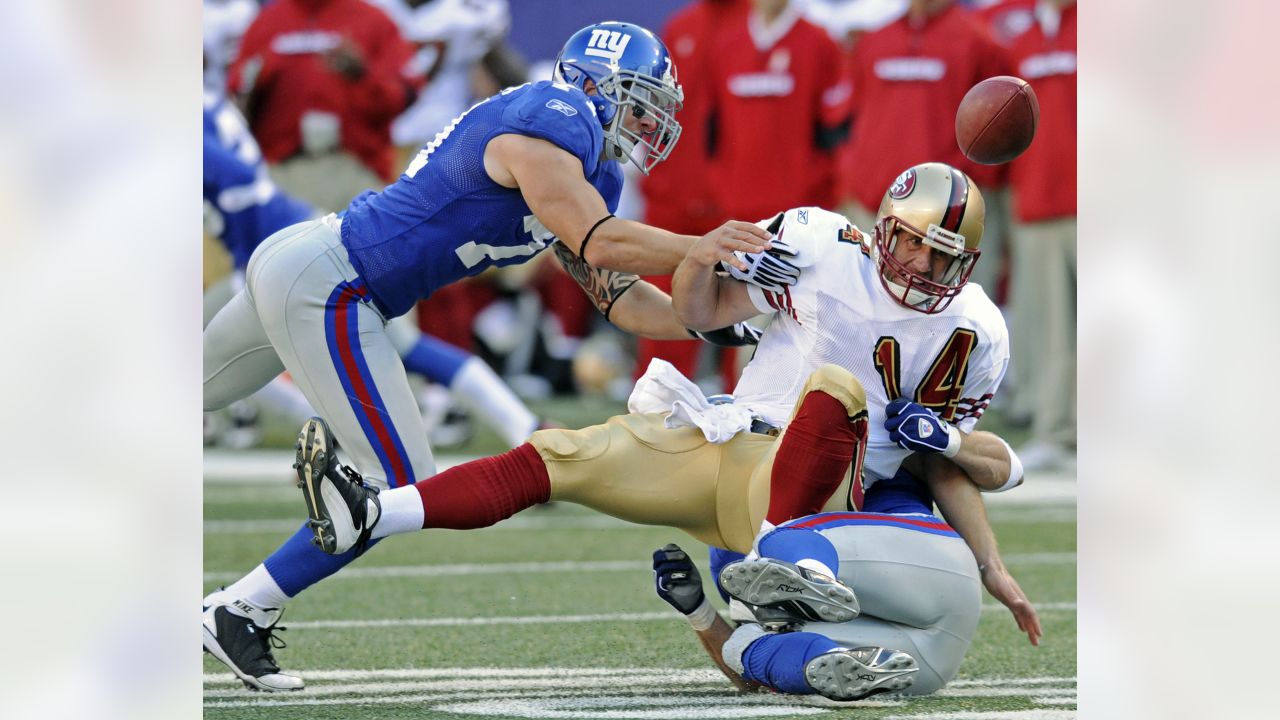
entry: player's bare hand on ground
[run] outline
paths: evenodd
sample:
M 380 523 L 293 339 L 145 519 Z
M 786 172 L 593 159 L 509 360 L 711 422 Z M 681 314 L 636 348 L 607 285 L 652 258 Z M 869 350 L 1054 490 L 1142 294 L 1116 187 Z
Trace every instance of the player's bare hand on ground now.
M 733 256 L 734 251 L 748 253 L 758 253 L 770 248 L 772 235 L 767 231 L 751 223 L 731 220 L 701 237 L 693 244 L 688 253 L 690 259 L 704 266 L 711 267 L 722 261 L 745 272 L 749 269 L 743 261 Z
M 1038 646 L 1043 633 L 1038 615 L 1029 600 L 1016 581 L 1000 561 L 995 561 L 982 568 L 981 573 L 983 583 L 989 593 L 1008 608 L 1013 615 L 1020 630 L 1026 633 L 1032 645 Z

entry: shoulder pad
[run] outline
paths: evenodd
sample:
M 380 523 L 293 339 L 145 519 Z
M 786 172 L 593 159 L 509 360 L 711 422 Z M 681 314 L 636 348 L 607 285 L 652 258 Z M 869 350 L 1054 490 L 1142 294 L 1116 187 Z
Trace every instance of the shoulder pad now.
M 502 121 L 514 131 L 549 141 L 580 158 L 589 175 L 597 162 L 603 147 L 603 130 L 597 118 L 595 109 L 581 90 L 565 84 L 541 81 L 516 90 L 520 93 L 503 112 Z
M 841 215 L 816 207 L 793 208 L 773 217 L 760 221 L 757 225 L 775 234 L 782 233 L 782 239 L 797 251 L 797 256 L 790 261 L 798 267 L 811 266 L 839 240 L 841 232 L 851 227 L 848 220 Z

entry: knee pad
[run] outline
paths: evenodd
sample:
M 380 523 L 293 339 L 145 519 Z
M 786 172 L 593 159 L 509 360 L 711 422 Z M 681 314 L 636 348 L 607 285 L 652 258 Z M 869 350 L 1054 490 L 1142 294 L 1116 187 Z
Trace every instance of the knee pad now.
M 866 411 L 866 393 L 858 379 L 849 371 L 837 365 L 825 364 L 813 371 L 810 375 L 801 394 L 801 402 L 805 394 L 815 391 L 821 391 L 833 397 L 845 407 L 848 416 L 852 417 Z M 797 409 L 801 403 L 796 404 Z

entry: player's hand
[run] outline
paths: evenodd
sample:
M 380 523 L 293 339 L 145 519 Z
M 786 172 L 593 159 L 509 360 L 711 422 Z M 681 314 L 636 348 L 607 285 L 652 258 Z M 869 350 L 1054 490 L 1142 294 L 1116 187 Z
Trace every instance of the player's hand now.
M 915 452 L 940 453 L 947 457 L 953 457 L 959 451 L 961 440 L 960 431 L 922 406 L 905 398 L 899 398 L 890 402 L 886 407 L 885 429 L 889 431 L 890 440 L 905 449 Z
M 785 286 L 793 285 L 799 279 L 800 269 L 791 261 L 798 256 L 797 250 L 779 236 L 774 238 L 770 243 L 771 247 L 763 252 L 752 254 L 734 252 L 735 258 L 745 264 L 748 269 L 744 271 L 731 264 L 724 264 L 730 275 L 736 279 L 752 284 L 772 293 L 781 293 Z
M 705 599 L 699 572 L 689 556 L 677 544 L 671 543 L 653 553 L 653 567 L 657 594 L 665 601 L 683 614 L 688 615 L 698 609 Z
M 727 347 L 736 347 L 759 344 L 763 331 L 745 322 L 738 322 L 733 325 L 715 330 L 700 332 L 688 329 L 689 334 L 693 337 L 718 346 Z
M 1026 633 L 1032 645 L 1037 647 L 1043 633 L 1038 615 L 1029 600 L 1016 581 L 998 559 L 982 567 L 981 572 L 982 581 L 988 592 L 1011 611 L 1020 630 Z
M 726 267 L 733 267 L 745 273 L 749 271 L 747 264 L 734 254 L 739 252 L 750 254 L 759 253 L 770 248 L 772 236 L 769 232 L 752 223 L 731 220 L 696 240 L 687 253 L 690 260 L 706 267 L 713 267 L 722 261 Z

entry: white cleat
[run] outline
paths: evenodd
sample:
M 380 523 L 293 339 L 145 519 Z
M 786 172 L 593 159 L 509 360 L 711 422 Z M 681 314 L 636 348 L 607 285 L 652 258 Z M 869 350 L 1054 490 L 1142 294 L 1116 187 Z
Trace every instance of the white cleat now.
M 813 658 L 805 667 L 805 680 L 815 692 L 829 699 L 840 701 L 859 700 L 876 694 L 901 691 L 911 686 L 919 669 L 917 661 L 908 653 L 877 647 L 864 647 L 851 650 L 836 649 Z
M 848 622 L 860 614 L 860 606 L 853 590 L 839 580 L 785 561 L 769 558 L 758 558 L 730 563 L 723 568 L 720 575 L 720 583 L 727 593 L 748 605 L 762 622 L 778 620 L 780 616 L 796 621 Z

